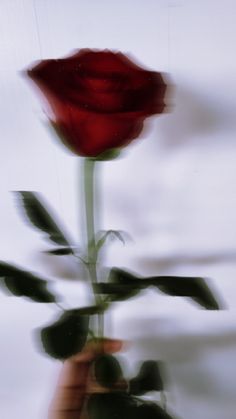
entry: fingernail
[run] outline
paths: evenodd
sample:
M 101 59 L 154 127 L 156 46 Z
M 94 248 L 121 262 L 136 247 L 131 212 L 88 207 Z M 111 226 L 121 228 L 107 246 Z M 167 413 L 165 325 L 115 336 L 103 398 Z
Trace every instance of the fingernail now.
M 104 343 L 104 351 L 107 352 L 113 352 L 120 351 L 123 345 L 123 342 L 118 340 L 105 340 Z

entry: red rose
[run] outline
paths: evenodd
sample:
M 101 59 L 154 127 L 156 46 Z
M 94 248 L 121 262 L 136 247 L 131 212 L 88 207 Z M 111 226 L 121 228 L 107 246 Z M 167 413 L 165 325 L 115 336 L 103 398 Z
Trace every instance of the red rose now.
M 49 103 L 54 116 L 53 124 L 62 135 L 64 143 L 75 153 L 79 155 L 94 157 L 113 148 L 119 148 L 127 144 L 133 139 L 139 135 L 142 129 L 144 119 L 153 114 L 163 113 L 164 107 L 164 97 L 166 89 L 166 85 L 160 73 L 145 70 L 133 63 L 124 54 L 107 51 L 95 51 L 83 48 L 68 58 L 43 60 L 27 72 L 43 93 Z

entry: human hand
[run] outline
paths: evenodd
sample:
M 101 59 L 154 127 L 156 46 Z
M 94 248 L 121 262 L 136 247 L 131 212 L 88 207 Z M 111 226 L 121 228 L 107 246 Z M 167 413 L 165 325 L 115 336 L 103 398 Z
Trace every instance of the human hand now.
M 94 379 L 91 373 L 91 366 L 94 360 L 100 355 L 104 353 L 111 353 L 119 351 L 122 346 L 122 342 L 117 340 L 105 339 L 96 339 L 87 343 L 83 351 L 65 361 L 62 369 L 56 391 L 50 407 L 48 419 L 86 419 L 85 404 L 89 394 L 96 393 L 107 392 L 108 390 L 100 386 Z

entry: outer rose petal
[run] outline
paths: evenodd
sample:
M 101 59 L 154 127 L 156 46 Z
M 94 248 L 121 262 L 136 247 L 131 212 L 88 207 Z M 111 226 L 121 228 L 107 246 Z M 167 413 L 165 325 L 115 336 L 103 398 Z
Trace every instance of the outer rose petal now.
M 97 65 L 97 61 L 101 55 L 109 56 L 114 54 L 108 53 L 93 53 L 94 66 L 93 71 L 84 71 L 84 63 L 79 63 L 71 58 L 68 63 L 66 59 L 56 60 L 45 60 L 36 65 L 33 69 L 28 71 L 28 75 L 40 88 L 45 95 L 50 100 L 50 94 L 60 99 L 71 103 L 79 107 L 84 107 L 92 111 L 97 112 L 114 113 L 121 112 L 142 111 L 144 115 L 158 113 L 159 109 L 155 109 L 155 105 L 156 99 L 164 105 L 164 97 L 166 86 L 162 77 L 159 73 L 137 69 L 131 71 L 129 67 L 126 68 L 126 72 L 118 72 L 119 68 L 115 71 L 107 73 L 109 67 L 106 67 L 107 59 L 104 60 L 104 69 L 103 73 L 96 71 Z
M 130 141 L 138 136 L 142 130 L 143 126 L 143 117 L 135 118 L 117 114 L 102 114 L 82 111 L 78 109 L 70 107 L 68 108 L 69 116 L 62 121 L 57 121 L 57 124 L 63 136 L 63 142 L 76 154 L 91 157 L 95 157 L 108 150 L 114 148 L 118 148 L 128 144 Z

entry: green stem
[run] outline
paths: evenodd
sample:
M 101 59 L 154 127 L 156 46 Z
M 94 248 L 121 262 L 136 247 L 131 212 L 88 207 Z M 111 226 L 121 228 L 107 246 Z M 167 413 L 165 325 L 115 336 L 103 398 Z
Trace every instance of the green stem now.
M 95 231 L 94 208 L 94 184 L 95 160 L 84 158 L 84 187 L 85 205 L 86 221 L 87 239 L 87 243 L 88 263 L 87 265 L 90 278 L 93 289 L 95 284 L 97 284 L 97 251 L 95 237 Z M 104 327 L 103 322 L 103 314 L 98 314 L 98 336 L 103 337 L 103 331 Z M 96 304 L 100 305 L 100 297 L 94 292 Z
M 88 252 L 89 262 L 94 261 L 95 257 L 95 252 L 96 248 L 95 243 L 95 230 L 94 223 L 95 225 L 94 216 L 94 177 L 95 161 L 85 157 L 84 162 L 84 188 L 85 200 L 86 218 L 87 236 L 87 240 Z

